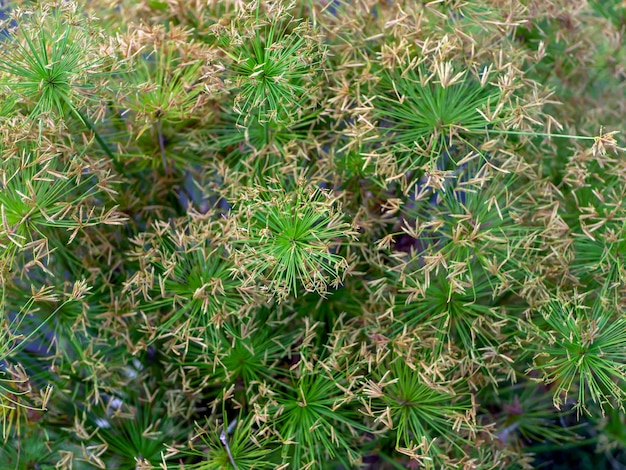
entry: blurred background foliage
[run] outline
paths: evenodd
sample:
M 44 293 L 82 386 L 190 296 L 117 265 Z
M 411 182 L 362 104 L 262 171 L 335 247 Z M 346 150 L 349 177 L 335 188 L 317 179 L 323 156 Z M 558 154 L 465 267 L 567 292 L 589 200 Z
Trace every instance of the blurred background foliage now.
M 1 468 L 30 469 L 253 469 L 626 468 L 625 399 L 626 162 L 620 132 L 626 113 L 626 4 L 620 1 L 408 0 L 92 0 L 88 2 L 0 0 L 0 368 Z

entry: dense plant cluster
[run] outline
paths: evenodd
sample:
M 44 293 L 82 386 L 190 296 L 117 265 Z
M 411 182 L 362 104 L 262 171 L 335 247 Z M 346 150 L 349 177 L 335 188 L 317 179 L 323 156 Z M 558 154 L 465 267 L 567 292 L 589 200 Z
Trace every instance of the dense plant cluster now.
M 92 0 L 87 2 L 14 0 L 0 9 L 0 415 L 2 425 L 0 468 L 117 469 L 438 469 L 621 468 L 626 464 L 626 161 L 618 135 L 626 114 L 626 9 L 620 1 L 414 0 Z

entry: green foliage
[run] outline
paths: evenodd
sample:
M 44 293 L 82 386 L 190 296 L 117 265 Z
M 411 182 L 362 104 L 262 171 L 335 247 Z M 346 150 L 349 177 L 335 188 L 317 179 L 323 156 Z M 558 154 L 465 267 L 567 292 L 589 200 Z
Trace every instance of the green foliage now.
M 39 9 L 23 12 L 23 16 L 16 18 L 19 24 L 14 41 L 2 41 L 3 59 L 0 63 L 0 69 L 7 77 L 1 82 L 25 101 L 29 109 L 31 119 L 53 111 L 61 117 L 72 114 L 81 121 L 80 104 L 87 96 L 86 90 L 93 87 L 94 77 L 103 66 L 103 58 L 96 55 L 95 42 L 92 38 L 92 34 L 97 34 L 80 15 L 75 4 L 64 2 L 59 5 L 48 4 Z M 27 15 L 32 15 L 27 22 Z
M 323 61 L 323 47 L 316 39 L 316 32 L 308 22 L 293 18 L 289 12 L 279 6 L 277 11 L 268 12 L 264 15 L 257 10 L 256 14 L 237 26 L 243 29 L 235 37 L 221 40 L 227 43 L 223 50 L 230 61 L 228 65 L 229 76 L 237 93 L 234 102 L 234 110 L 246 121 L 253 116 L 261 123 L 289 123 L 295 116 L 300 115 L 313 105 L 312 99 L 315 94 L 312 86 L 314 74 L 319 74 Z M 242 32 L 250 27 L 252 33 Z
M 16 440 L 10 443 L 4 445 L 0 451 L 0 463 L 6 468 L 13 468 L 19 470 L 27 470 L 33 468 L 39 468 L 47 470 L 53 469 L 56 462 L 55 454 L 61 446 L 60 443 L 51 443 L 49 439 L 45 434 L 43 429 L 35 428 L 31 432 L 31 429 L 21 441 Z
M 173 131 L 178 131 L 182 124 L 200 115 L 199 109 L 203 108 L 206 92 L 209 88 L 203 79 L 203 62 L 195 57 L 180 56 L 175 45 L 167 43 L 154 44 L 154 50 L 135 57 L 129 65 L 133 70 L 127 74 L 131 79 L 131 88 L 123 99 L 123 105 L 136 114 L 131 118 L 137 126 L 136 137 L 139 141 L 143 133 L 151 129 L 159 145 L 163 168 L 168 168 L 166 152 L 166 139 L 171 138 L 172 130 L 167 133 L 167 127 L 177 126 Z
M 0 203 L 3 209 L 3 225 L 2 238 L 20 247 L 33 240 L 33 234 L 43 236 L 47 228 L 62 228 L 68 230 L 77 230 L 90 225 L 101 223 L 107 219 L 107 213 L 95 214 L 86 212 L 83 202 L 98 193 L 97 181 L 77 168 L 71 168 L 60 163 L 57 155 L 32 148 L 27 148 L 8 156 L 1 163 L 2 192 L 0 194 Z M 112 220 L 114 214 L 108 214 Z
M 163 404 L 163 397 L 152 396 L 148 389 L 144 387 L 143 391 L 149 400 L 145 401 L 135 397 L 129 397 L 126 404 L 124 399 L 111 399 L 103 413 L 98 413 L 95 409 L 89 424 L 96 428 L 98 438 L 102 440 L 106 447 L 106 451 L 111 457 L 111 462 L 119 469 L 135 469 L 139 466 L 156 466 L 165 460 L 165 443 L 172 442 L 170 439 L 177 437 L 178 430 L 175 422 L 170 416 L 164 417 L 163 410 L 158 408 Z
M 396 448 L 401 452 L 409 455 L 411 459 L 428 468 L 439 468 L 445 460 L 466 455 L 464 447 L 469 442 L 466 438 L 467 432 L 475 426 L 472 422 L 472 408 L 468 393 L 458 393 L 458 383 L 435 381 L 427 377 L 428 371 L 422 371 L 405 363 L 396 362 L 387 368 L 382 368 L 376 375 L 376 381 L 368 381 L 365 387 L 365 394 L 368 398 L 366 408 L 371 415 L 394 433 Z
M 617 2 L 548 0 L 539 7 L 531 2 L 268 0 L 130 0 L 104 1 L 13 0 L 0 19 L 0 419 L 3 424 L 0 468 L 353 469 L 431 468 L 446 469 L 616 468 L 626 464 L 625 415 L 626 158 L 620 129 L 626 109 L 624 10 Z
M 554 413 L 551 397 L 546 394 L 542 385 L 531 381 L 526 381 L 501 390 L 494 394 L 492 389 L 483 390 L 482 393 L 490 396 L 483 401 L 491 403 L 491 410 L 487 413 L 496 424 L 497 438 L 503 442 L 508 443 L 520 449 L 524 446 L 536 443 L 551 443 L 559 445 L 574 443 L 581 438 L 577 433 L 581 428 L 574 426 L 567 426 L 572 414 L 569 409 L 559 414 Z
M 162 45 L 157 49 L 146 56 L 139 56 L 130 76 L 135 88 L 134 92 L 128 99 L 127 107 L 136 112 L 138 120 L 145 120 L 148 126 L 153 125 L 160 120 L 166 123 L 177 123 L 189 118 L 197 105 L 203 89 L 200 84 L 202 78 L 201 71 L 202 64 L 198 61 L 186 61 L 182 58 L 175 55 L 174 46 Z M 139 135 L 145 130 L 141 128 Z
M 143 272 L 151 272 L 150 277 L 136 276 L 131 280 L 134 291 L 145 299 L 147 310 L 161 309 L 166 315 L 160 328 L 165 332 L 172 325 L 187 321 L 193 326 L 205 326 L 211 323 L 221 326 L 232 314 L 243 315 L 248 304 L 249 291 L 242 282 L 233 276 L 235 269 L 219 239 L 219 223 L 199 221 L 195 228 L 195 233 L 187 233 L 188 218 L 184 218 L 172 225 L 158 222 L 153 231 L 141 233 L 134 242 L 136 246 L 135 255 L 138 259 Z
M 206 330 L 202 341 L 197 341 L 189 344 L 180 360 L 181 366 L 186 372 L 186 376 L 194 387 L 199 387 L 241 384 L 247 390 L 256 388 L 260 383 L 273 381 L 273 371 L 279 370 L 281 362 L 288 358 L 291 346 L 295 341 L 294 332 L 286 331 L 285 322 L 274 319 L 271 311 L 255 312 L 255 318 L 226 324 L 218 331 Z
M 475 77 L 469 77 L 467 72 L 455 72 L 452 64 L 448 62 L 437 66 L 433 72 L 422 66 L 386 72 L 379 86 L 382 92 L 375 110 L 375 116 L 386 125 L 382 128 L 393 136 L 384 135 L 381 139 L 384 143 L 391 142 L 391 150 L 400 153 L 399 160 L 400 168 L 405 171 L 413 170 L 429 162 L 456 140 L 462 141 L 476 132 L 481 133 L 488 126 L 503 119 L 497 115 L 500 93 L 498 89 L 489 83 L 488 71 L 484 70 L 479 82 Z
M 350 408 L 350 403 L 357 399 L 354 391 L 355 381 L 343 372 L 335 372 L 327 369 L 322 362 L 318 362 L 318 366 L 308 370 L 310 366 L 301 364 L 300 377 L 294 377 L 284 391 L 272 399 L 268 410 L 272 423 L 272 427 L 283 445 L 282 456 L 283 463 L 300 462 L 306 468 L 321 466 L 330 459 L 347 466 L 354 464 L 358 458 L 356 447 L 352 442 L 356 439 L 356 430 L 364 431 L 363 426 L 359 424 L 355 410 Z
M 535 339 L 527 350 L 535 352 L 533 369 L 539 371 L 544 383 L 554 383 L 554 404 L 559 408 L 566 405 L 569 392 L 576 391 L 577 398 L 573 406 L 579 410 L 589 412 L 587 406 L 589 399 L 602 407 L 611 406 L 623 407 L 624 395 L 623 382 L 626 377 L 624 369 L 624 335 L 626 324 L 621 315 L 613 318 L 607 311 L 611 304 L 600 296 L 590 308 L 576 303 L 552 302 L 543 309 L 543 322 L 538 325 Z
M 356 236 L 348 223 L 344 222 L 333 197 L 325 190 L 298 185 L 292 192 L 274 187 L 253 188 L 242 196 L 235 213 L 235 232 L 237 236 L 233 258 L 236 265 L 241 267 L 244 276 L 252 281 L 261 282 L 262 288 L 281 298 L 297 294 L 301 286 L 308 292 L 325 293 L 329 285 L 336 287 L 342 283 L 348 265 L 345 258 L 336 252 L 341 242 Z
M 240 417 L 230 423 L 218 424 L 207 419 L 204 427 L 197 426 L 198 430 L 197 440 L 201 442 L 205 449 L 201 450 L 193 447 L 185 453 L 207 459 L 198 463 L 184 467 L 199 470 L 240 469 L 244 470 L 274 468 L 276 464 L 271 458 L 274 444 L 271 437 L 259 435 L 254 425 L 254 420 L 250 417 Z
M 406 326 L 423 329 L 425 337 L 430 328 L 435 339 L 434 343 L 435 351 L 439 353 L 454 346 L 463 348 L 471 357 L 481 348 L 488 346 L 497 347 L 504 340 L 499 331 L 506 318 L 495 306 L 492 287 L 485 275 L 470 277 L 470 275 L 460 276 L 451 279 L 442 272 L 428 280 L 428 287 L 411 282 L 404 287 L 396 297 L 396 333 L 400 333 Z
M 212 126 L 205 132 L 200 132 L 195 139 L 202 141 L 208 139 L 211 143 L 211 147 L 223 157 L 225 162 L 236 170 L 247 172 L 252 170 L 252 177 L 258 177 L 278 171 L 283 159 L 288 157 L 298 143 L 306 143 L 310 137 L 312 128 L 319 117 L 314 114 L 305 116 L 291 122 L 289 126 L 282 123 L 268 122 L 261 122 L 257 119 L 251 117 L 244 126 L 238 122 L 239 118 L 236 113 L 224 110 L 220 116 L 221 121 Z

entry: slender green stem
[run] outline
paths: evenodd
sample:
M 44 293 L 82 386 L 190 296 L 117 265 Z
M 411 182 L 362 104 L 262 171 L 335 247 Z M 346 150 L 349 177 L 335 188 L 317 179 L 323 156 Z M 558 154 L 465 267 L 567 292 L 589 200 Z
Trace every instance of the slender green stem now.
M 535 137 L 549 137 L 564 138 L 582 140 L 594 140 L 597 138 L 590 136 L 586 136 L 563 134 L 544 133 L 536 132 L 516 131 L 512 131 L 493 129 L 489 129 L 484 131 L 472 131 L 478 133 L 493 133 L 505 135 L 523 135 Z
M 82 113 L 79 109 L 75 107 L 67 97 L 63 95 L 63 100 L 67 103 L 71 110 L 82 123 L 93 133 L 96 140 L 102 149 L 111 160 L 113 163 L 116 170 L 121 173 L 123 170 L 121 163 L 117 160 L 113 153 L 110 149 L 108 145 L 100 135 L 97 131 L 95 127 L 88 117 Z

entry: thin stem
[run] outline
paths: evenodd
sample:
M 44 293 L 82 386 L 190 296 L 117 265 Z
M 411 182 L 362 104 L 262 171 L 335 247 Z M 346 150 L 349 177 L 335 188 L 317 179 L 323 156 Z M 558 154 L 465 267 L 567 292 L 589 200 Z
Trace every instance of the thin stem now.
M 162 125 L 161 118 L 157 118 L 157 132 L 159 145 L 162 159 L 163 166 L 166 172 L 168 172 L 168 168 L 167 163 L 165 147 L 165 142 L 162 129 Z
M 548 137 L 567 138 L 581 140 L 595 140 L 595 137 L 588 136 L 572 135 L 562 134 L 542 133 L 536 132 L 516 131 L 512 131 L 493 129 L 489 129 L 481 132 L 477 130 L 472 132 L 479 133 L 483 132 L 486 133 L 492 133 L 507 135 L 519 135 Z
M 112 161 L 116 170 L 120 173 L 124 172 L 122 166 L 118 160 L 117 160 L 107 144 L 102 138 L 91 121 L 78 109 L 64 96 L 63 98 L 70 107 L 72 111 L 85 126 L 93 133 L 96 140 L 102 149 L 106 154 Z
M 227 435 L 230 430 L 230 426 L 227 425 L 227 423 L 224 423 L 224 426 L 220 434 L 220 440 L 224 446 L 227 452 L 230 461 L 234 469 L 234 470 L 238 470 L 236 463 L 229 446 L 228 441 Z
M 11 349 L 11 353 L 14 354 L 26 344 L 35 334 L 41 330 L 43 326 L 47 324 L 51 318 L 55 316 L 64 306 L 68 304 L 72 300 L 67 300 L 60 305 L 51 313 L 36 327 L 30 331 L 28 335 L 24 337 Z M 30 308 L 34 302 L 33 303 L 32 299 L 27 303 L 26 307 Z M 17 327 L 21 327 L 21 319 L 16 326 Z M 23 308 L 21 311 L 25 311 Z

